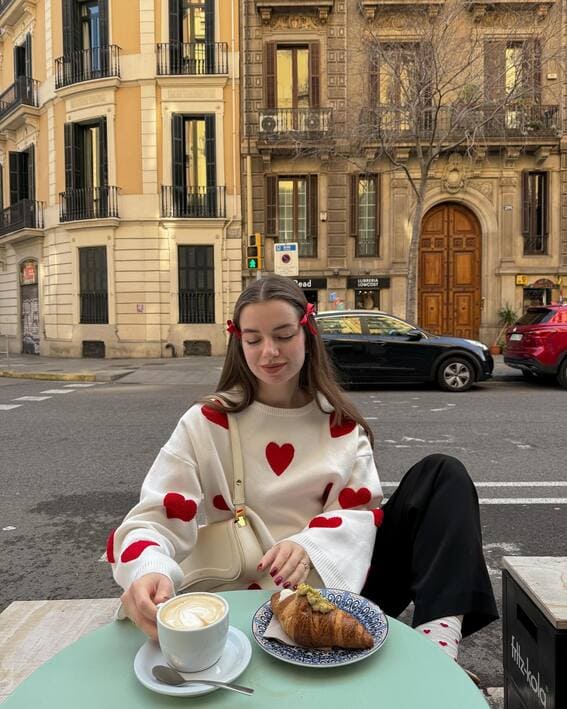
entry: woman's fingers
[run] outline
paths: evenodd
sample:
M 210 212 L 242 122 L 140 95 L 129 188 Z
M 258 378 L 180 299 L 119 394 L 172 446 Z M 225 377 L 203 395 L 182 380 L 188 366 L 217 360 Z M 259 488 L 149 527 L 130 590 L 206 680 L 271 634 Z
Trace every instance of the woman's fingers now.
M 147 574 L 134 581 L 121 598 L 126 614 L 146 635 L 155 640 L 157 639 L 156 619 L 157 611 L 157 603 L 163 602 L 174 595 L 174 590 L 170 579 L 162 574 Z
M 293 586 L 305 580 L 308 576 L 310 565 L 308 556 L 302 546 L 294 542 L 288 541 L 284 541 L 271 548 L 264 556 L 259 566 L 259 570 L 267 570 L 273 578 L 277 586 L 282 585 L 285 587 Z

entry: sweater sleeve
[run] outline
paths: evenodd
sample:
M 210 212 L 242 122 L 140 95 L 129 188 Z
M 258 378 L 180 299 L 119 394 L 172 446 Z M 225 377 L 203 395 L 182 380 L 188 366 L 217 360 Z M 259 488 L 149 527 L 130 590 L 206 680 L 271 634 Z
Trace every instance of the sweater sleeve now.
M 188 556 L 196 541 L 197 533 L 197 510 L 202 498 L 202 492 L 195 456 L 185 417 L 180 421 L 169 440 L 160 451 L 143 483 L 139 502 L 127 515 L 122 523 L 109 539 L 107 546 L 107 556 L 112 565 L 114 578 L 126 590 L 133 581 L 148 573 L 160 573 L 169 577 L 176 588 L 180 585 L 183 575 L 178 562 Z
M 370 565 L 377 528 L 381 522 L 383 513 L 379 508 L 383 498 L 382 491 L 370 443 L 362 428 L 358 428 L 358 439 L 356 455 L 351 469 L 341 483 L 334 484 L 321 514 L 312 519 L 302 531 L 287 538 L 303 546 L 326 587 L 342 588 L 358 593 L 363 587 Z

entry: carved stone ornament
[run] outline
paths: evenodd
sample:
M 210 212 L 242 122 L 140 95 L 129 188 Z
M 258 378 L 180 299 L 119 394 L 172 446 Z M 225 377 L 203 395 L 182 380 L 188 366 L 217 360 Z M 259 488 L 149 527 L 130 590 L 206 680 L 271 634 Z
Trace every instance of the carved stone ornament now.
M 448 157 L 446 168 L 442 180 L 443 189 L 451 194 L 455 194 L 464 188 L 465 184 L 465 177 L 463 165 L 463 157 L 457 153 L 453 153 Z
M 276 14 L 271 17 L 268 23 L 271 29 L 279 30 L 292 31 L 315 29 L 322 27 L 325 23 L 321 18 L 314 14 L 308 15 L 298 15 Z
M 486 197 L 489 201 L 493 203 L 494 199 L 494 194 L 493 185 L 491 181 L 487 180 L 471 180 L 467 186 L 479 192 Z

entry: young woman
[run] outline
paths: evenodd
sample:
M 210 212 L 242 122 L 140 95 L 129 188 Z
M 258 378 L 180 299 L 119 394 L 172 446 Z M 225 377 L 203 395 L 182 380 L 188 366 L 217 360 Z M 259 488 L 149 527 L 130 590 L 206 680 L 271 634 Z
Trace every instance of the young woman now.
M 196 543 L 198 508 L 209 524 L 229 518 L 234 511 L 225 472 L 233 466 L 227 412 L 236 415 L 244 454 L 247 514 L 266 552 L 259 562 L 256 574 L 229 588 L 293 587 L 315 571 L 323 586 L 361 591 L 380 604 L 386 613 L 398 615 L 412 599 L 415 604 L 414 625 L 455 658 L 464 615 L 464 632 L 473 632 L 498 616 L 483 556 L 476 491 L 461 463 L 445 456 L 430 456 L 410 470 L 385 506 L 372 451 L 373 436 L 368 424 L 336 384 L 310 306 L 294 281 L 274 275 L 255 282 L 240 295 L 228 328 L 231 334 L 224 367 L 216 393 L 188 410 L 158 456 L 143 483 L 140 500 L 109 540 L 108 553 L 116 580 L 125 590 L 122 599 L 125 612 L 147 635 L 156 638 L 156 605 L 173 595 L 183 582 L 179 561 L 187 557 Z

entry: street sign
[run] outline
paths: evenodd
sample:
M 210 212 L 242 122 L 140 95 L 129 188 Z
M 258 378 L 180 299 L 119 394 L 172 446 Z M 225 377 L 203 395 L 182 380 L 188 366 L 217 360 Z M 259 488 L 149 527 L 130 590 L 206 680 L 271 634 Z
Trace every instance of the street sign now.
M 279 275 L 291 277 L 297 277 L 299 274 L 298 251 L 298 242 L 288 242 L 286 243 L 274 243 L 274 272 Z

